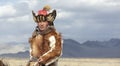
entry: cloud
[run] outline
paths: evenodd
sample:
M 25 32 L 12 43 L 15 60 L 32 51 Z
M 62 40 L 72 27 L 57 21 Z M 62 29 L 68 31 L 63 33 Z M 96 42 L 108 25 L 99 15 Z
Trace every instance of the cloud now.
M 38 2 L 38 0 L 20 0 L 19 3 L 23 3 L 27 4 L 30 9 L 32 9 L 37 6 Z
M 66 5 L 65 7 L 64 3 L 62 6 L 61 4 L 63 11 L 65 10 L 69 12 L 73 12 L 75 14 L 68 17 L 70 18 L 63 19 L 65 20 L 59 19 L 62 21 L 58 21 L 60 25 L 55 26 L 62 32 L 63 36 L 65 36 L 65 37 L 74 39 L 80 42 L 82 42 L 88 40 L 104 40 L 112 38 L 120 38 L 119 34 L 120 32 L 118 30 L 120 27 L 118 26 L 120 19 L 119 21 L 120 16 L 118 15 L 119 13 L 120 8 L 119 10 L 119 8 L 120 2 L 114 2 L 106 0 L 98 1 L 99 0 L 93 1 L 95 0 L 90 1 L 86 0 L 86 1 L 84 0 L 83 2 L 81 1 L 82 2 L 78 2 L 82 4 L 76 5 L 78 6 L 72 8 L 73 4 L 72 6 L 70 5 L 72 2 L 71 3 Z M 64 16 L 63 14 L 62 16 Z
M 64 19 L 69 18 L 74 15 L 74 13 L 66 11 L 57 10 L 58 14 L 57 15 L 57 19 Z
M 5 1 L 4 4 L 0 5 L 0 9 L 4 7 L 5 9 L 3 9 L 4 11 L 0 12 L 1 16 L 0 17 L 0 22 L 4 22 L 0 24 L 0 36 L 3 36 L 0 38 L 1 42 L 7 42 L 4 40 L 5 38 L 9 38 L 7 40 L 11 42 L 12 40 L 19 41 L 26 41 L 24 42 L 28 41 L 23 39 L 27 39 L 22 35 L 27 35 L 27 37 L 29 37 L 34 29 L 34 28 L 36 25 L 33 20 L 32 17 L 31 11 L 34 10 L 36 13 L 40 8 L 41 10 L 43 6 L 47 4 L 52 5 L 50 6 L 54 9 L 57 9 L 57 17 L 55 21 L 55 26 L 59 32 L 60 32 L 63 34 L 64 38 L 71 38 L 81 42 L 81 41 L 90 40 L 103 40 L 108 39 L 113 37 L 120 38 L 118 29 L 120 28 L 119 25 L 120 24 L 119 21 L 120 16 L 119 11 L 120 11 L 119 7 L 120 5 L 120 1 L 118 0 L 75 0 L 77 1 L 71 0 L 65 0 L 67 1 L 59 0 L 48 0 L 50 1 L 42 0 L 26 0 L 14 1 L 14 3 L 12 0 L 6 2 L 10 4 L 5 4 Z M 8 11 L 5 7 L 9 7 L 9 11 L 12 13 L 8 13 Z M 8 14 L 5 13 L 7 12 Z M 11 36 L 13 37 L 10 37 Z
M 22 34 L 18 35 L 11 34 L 7 35 L 1 35 L 3 36 L 0 35 L 1 36 L 0 43 L 4 43 L 15 42 L 28 42 L 28 40 L 31 36 L 31 34 L 25 34 L 27 33 L 24 34 L 20 35 Z M 15 32 L 15 34 L 16 34 L 16 33 Z
M 28 48 L 29 45 L 23 44 L 0 44 L 1 45 L 0 48 L 0 54 L 11 53 L 15 53 L 23 51 L 21 52 L 23 52 L 29 49 Z
M 0 6 L 0 17 L 11 16 L 15 15 L 16 11 L 14 7 L 11 5 L 3 5 L 5 6 Z

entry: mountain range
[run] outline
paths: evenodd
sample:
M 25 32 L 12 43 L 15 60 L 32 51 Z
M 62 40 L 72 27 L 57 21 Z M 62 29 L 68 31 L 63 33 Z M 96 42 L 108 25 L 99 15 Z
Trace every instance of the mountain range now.
M 63 48 L 63 50 L 62 57 L 75 58 L 120 58 L 120 39 L 114 39 L 116 38 L 112 39 L 111 39 L 107 41 L 88 41 L 81 43 L 78 42 L 72 39 L 64 39 Z M 29 51 L 27 50 L 24 52 L 13 53 L 1 54 L 0 57 L 8 57 L 23 58 L 29 58 Z

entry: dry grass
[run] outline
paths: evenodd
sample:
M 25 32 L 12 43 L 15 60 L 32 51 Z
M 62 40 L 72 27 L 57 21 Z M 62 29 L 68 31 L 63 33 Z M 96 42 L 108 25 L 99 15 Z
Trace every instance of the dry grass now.
M 120 58 L 77 58 L 79 59 L 71 58 L 61 58 L 58 63 L 58 66 L 120 66 Z M 11 59 L 7 58 L 3 60 L 5 61 L 10 64 L 8 65 L 10 66 L 25 66 L 28 60 L 29 59 Z

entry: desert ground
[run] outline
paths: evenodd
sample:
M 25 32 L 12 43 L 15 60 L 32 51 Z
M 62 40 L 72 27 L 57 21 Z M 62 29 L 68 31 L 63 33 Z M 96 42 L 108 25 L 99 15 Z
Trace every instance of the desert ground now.
M 60 58 L 59 63 L 58 61 L 58 66 L 120 66 L 120 58 Z M 25 66 L 28 60 L 29 59 L 17 59 L 5 58 L 2 60 L 10 66 Z

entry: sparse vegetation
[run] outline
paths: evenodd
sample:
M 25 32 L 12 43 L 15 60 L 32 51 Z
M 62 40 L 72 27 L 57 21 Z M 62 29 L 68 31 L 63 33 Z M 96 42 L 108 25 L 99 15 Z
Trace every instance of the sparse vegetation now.
M 73 58 L 61 58 L 58 63 L 58 66 L 120 66 L 120 58 L 77 58 L 79 59 Z M 25 66 L 28 60 L 29 59 L 15 59 L 7 58 L 3 60 L 7 61 L 8 64 L 9 62 L 9 66 Z

